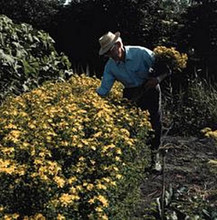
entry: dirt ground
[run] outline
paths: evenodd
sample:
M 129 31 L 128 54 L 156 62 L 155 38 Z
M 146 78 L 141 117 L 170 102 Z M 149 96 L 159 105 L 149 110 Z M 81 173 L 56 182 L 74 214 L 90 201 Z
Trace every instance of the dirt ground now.
M 164 165 L 163 173 L 148 173 L 141 188 L 143 204 L 141 213 L 139 214 L 142 219 L 176 219 L 180 220 L 189 219 L 206 219 L 217 220 L 217 165 L 212 165 L 208 162 L 211 160 L 217 160 L 217 144 L 212 140 L 204 138 L 202 139 L 191 137 L 175 137 L 167 136 L 163 138 L 162 144 L 166 156 L 161 158 Z

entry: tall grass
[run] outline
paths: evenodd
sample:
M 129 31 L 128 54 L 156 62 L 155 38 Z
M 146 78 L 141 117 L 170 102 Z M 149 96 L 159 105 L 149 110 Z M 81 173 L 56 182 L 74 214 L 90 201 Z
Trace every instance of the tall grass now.
M 187 87 L 182 89 L 177 93 L 172 95 L 167 93 L 163 98 L 163 104 L 165 117 L 164 121 L 169 122 L 173 124 L 172 128 L 170 132 L 173 134 L 182 135 L 200 135 L 200 130 L 205 127 L 209 127 L 213 129 L 217 129 L 217 84 L 213 83 L 206 79 L 199 78 L 197 77 L 189 82 Z

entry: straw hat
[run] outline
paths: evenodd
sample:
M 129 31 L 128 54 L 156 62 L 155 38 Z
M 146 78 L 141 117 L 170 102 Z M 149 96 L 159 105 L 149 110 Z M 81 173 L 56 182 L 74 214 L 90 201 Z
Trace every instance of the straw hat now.
M 99 37 L 99 42 L 101 47 L 99 51 L 99 55 L 102 55 L 109 51 L 110 48 L 118 41 L 120 36 L 120 32 L 116 32 L 114 35 L 112 32 L 109 32 L 107 33 L 100 38 Z

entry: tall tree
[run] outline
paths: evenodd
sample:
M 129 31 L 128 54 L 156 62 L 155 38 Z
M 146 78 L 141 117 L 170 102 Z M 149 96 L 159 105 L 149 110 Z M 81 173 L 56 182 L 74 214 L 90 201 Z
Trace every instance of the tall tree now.
M 12 19 L 16 22 L 20 23 L 23 22 L 28 23 L 39 29 L 49 30 L 49 28 L 54 19 L 54 17 L 57 13 L 60 7 L 62 7 L 65 1 L 63 0 L 36 0 L 38 1 L 32 0 L 0 0 L 0 14 L 2 14 L 6 15 Z
M 192 1 L 192 6 L 188 8 L 187 12 L 182 17 L 184 25 L 179 34 L 180 39 L 179 40 L 181 46 L 182 44 L 184 48 L 194 52 L 193 55 L 195 59 L 195 64 L 202 70 L 201 73 L 202 76 L 208 75 L 213 77 L 217 79 L 217 65 L 216 61 L 217 53 L 217 0 L 198 0 L 196 1 Z

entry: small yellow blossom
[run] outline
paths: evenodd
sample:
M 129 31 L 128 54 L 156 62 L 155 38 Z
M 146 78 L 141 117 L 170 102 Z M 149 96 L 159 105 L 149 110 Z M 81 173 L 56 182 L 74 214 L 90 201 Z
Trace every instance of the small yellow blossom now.
M 106 190 L 108 188 L 106 186 L 100 183 L 96 185 L 96 188 Z
M 123 176 L 119 174 L 117 174 L 116 177 L 117 179 L 121 179 Z
M 106 198 L 104 196 L 100 195 L 96 198 L 102 203 L 103 207 L 107 207 L 108 206 L 108 202 Z
M 77 178 L 73 176 L 74 177 L 70 177 L 68 180 L 68 183 L 71 184 L 77 181 Z
M 109 219 L 107 215 L 103 215 L 102 217 L 101 215 L 101 220 L 108 220 Z
M 95 198 L 91 198 L 93 199 L 89 199 L 88 202 L 88 203 L 93 204 L 95 202 Z
M 39 213 L 35 215 L 33 219 L 36 220 L 46 220 L 46 218 L 41 214 Z
M 72 204 L 73 199 L 72 201 L 72 196 L 66 193 L 65 193 L 61 195 L 60 199 L 59 199 L 63 206 L 68 206 L 71 202 Z
M 57 220 L 65 220 L 66 219 L 63 215 L 59 214 L 57 216 Z
M 92 189 L 93 191 L 94 185 L 93 184 L 89 184 L 86 186 L 87 190 L 91 191 Z
M 65 180 L 62 178 L 58 176 L 56 176 L 55 175 L 54 180 L 59 187 L 62 188 L 63 188 L 65 184 Z
M 97 207 L 95 208 L 96 212 L 103 212 L 103 209 L 101 207 Z

